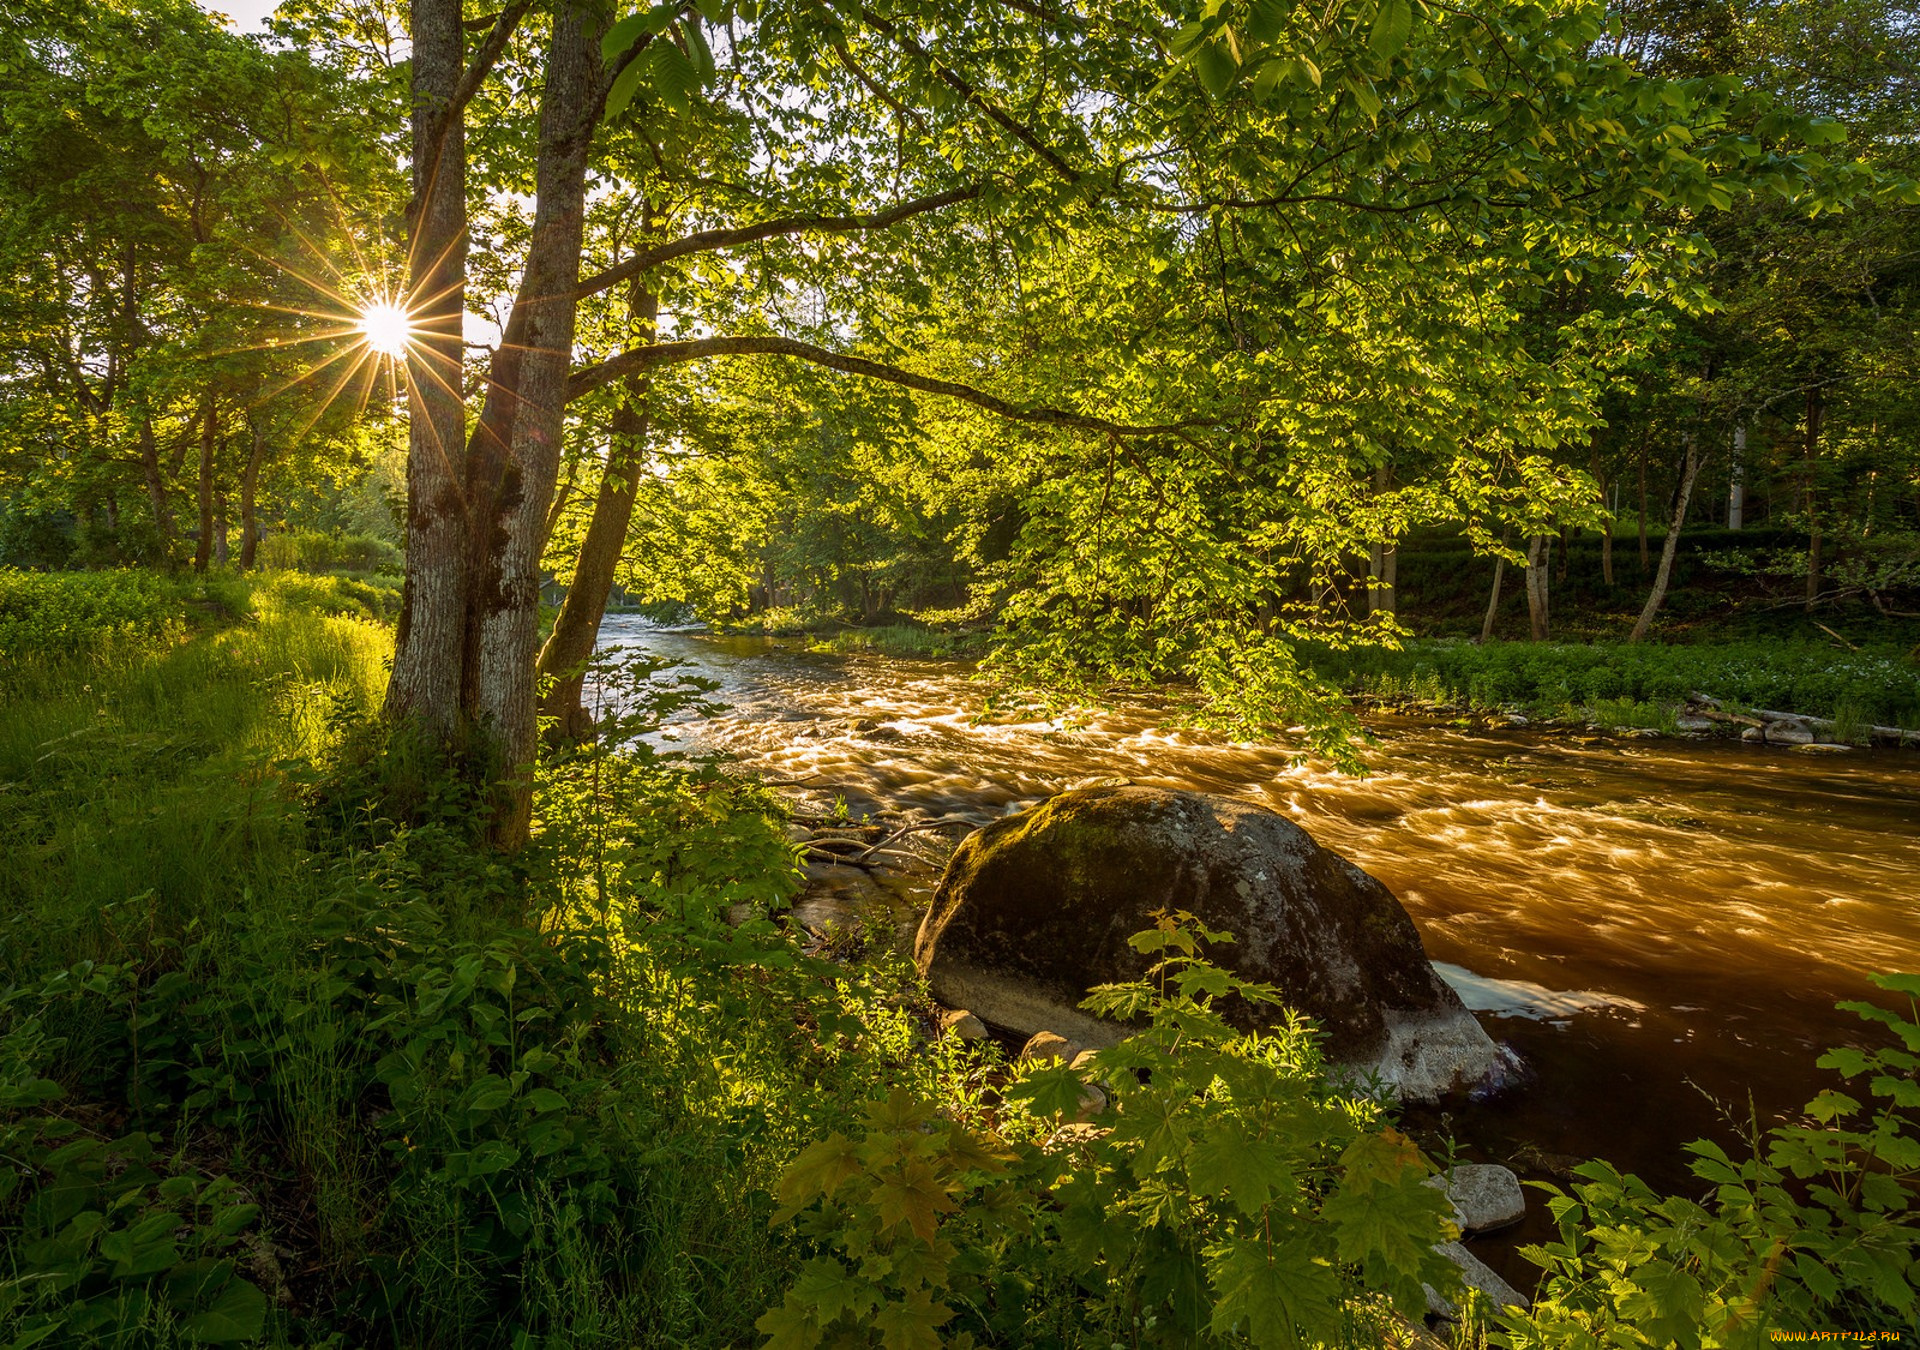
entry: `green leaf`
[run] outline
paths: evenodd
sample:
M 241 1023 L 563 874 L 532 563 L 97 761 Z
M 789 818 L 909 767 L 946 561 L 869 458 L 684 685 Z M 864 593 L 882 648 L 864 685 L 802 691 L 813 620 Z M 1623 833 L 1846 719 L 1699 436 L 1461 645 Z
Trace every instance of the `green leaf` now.
M 1340 1283 L 1332 1268 L 1316 1257 L 1303 1240 L 1294 1239 L 1268 1247 L 1259 1243 L 1236 1244 L 1210 1262 L 1209 1273 L 1217 1295 L 1211 1323 L 1215 1333 L 1227 1338 L 1238 1330 L 1260 1348 L 1314 1344 L 1338 1326 Z
M 1043 1117 L 1064 1114 L 1071 1114 L 1077 1110 L 1084 1088 L 1080 1076 L 1067 1066 L 1052 1060 L 1047 1066 L 1034 1070 L 1006 1090 L 1008 1100 L 1027 1102 L 1031 1111 Z
M 1247 36 L 1256 42 L 1271 42 L 1282 32 L 1292 11 L 1290 0 L 1251 0 L 1246 28 Z
M 700 23 L 689 18 L 679 25 L 679 30 L 684 36 L 695 71 L 703 83 L 710 81 L 715 77 L 716 69 L 714 58 Z
M 1203 87 L 1210 96 L 1218 99 L 1231 87 L 1239 72 L 1239 64 L 1225 40 L 1217 39 L 1199 46 L 1190 59 Z
M 820 1332 L 815 1322 L 814 1310 L 795 1293 L 790 1291 L 780 1306 L 765 1313 L 753 1325 L 769 1337 L 763 1350 L 810 1350 L 821 1342 Z
M 930 1290 L 920 1288 L 907 1295 L 903 1302 L 887 1304 L 873 1317 L 874 1326 L 881 1332 L 881 1343 L 885 1350 L 940 1350 L 941 1343 L 937 1328 L 952 1317 L 952 1311 L 944 1305 L 933 1302 Z
M 227 1282 L 212 1305 L 186 1318 L 182 1326 L 192 1339 L 211 1344 L 224 1344 L 257 1339 L 263 1332 L 269 1303 L 261 1289 L 236 1276 Z
M 831 1197 L 838 1188 L 863 1170 L 853 1143 L 843 1134 L 836 1132 L 826 1139 L 809 1146 L 788 1167 L 779 1184 L 778 1197 L 782 1205 L 789 1207 L 802 1205 L 817 1197 Z
M 1383 0 L 1368 37 L 1368 45 L 1375 55 L 1385 60 L 1395 56 L 1405 47 L 1411 36 L 1413 17 L 1410 0 Z
M 829 1325 L 844 1312 L 863 1313 L 873 1308 L 879 1300 L 874 1286 L 842 1263 L 830 1257 L 820 1257 L 806 1262 L 794 1284 L 793 1292 L 813 1313 L 821 1325 Z

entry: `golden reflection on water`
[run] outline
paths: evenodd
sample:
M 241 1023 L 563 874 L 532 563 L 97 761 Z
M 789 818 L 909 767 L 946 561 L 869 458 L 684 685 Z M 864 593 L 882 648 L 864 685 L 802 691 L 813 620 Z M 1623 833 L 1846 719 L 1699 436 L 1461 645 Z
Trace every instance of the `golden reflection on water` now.
M 602 642 L 685 661 L 719 684 L 729 711 L 684 730 L 702 747 L 726 751 L 771 778 L 806 782 L 845 796 L 854 812 L 880 807 L 989 820 L 1092 777 L 1116 777 L 1261 801 L 1385 881 L 1413 914 L 1433 959 L 1496 980 L 1613 996 L 1547 1023 L 1488 1017 L 1495 1035 L 1517 1046 L 1540 1074 L 1529 1100 L 1515 1107 L 1516 1127 L 1567 1151 L 1588 1152 L 1598 1131 L 1627 1166 L 1714 1125 L 1716 1109 L 1688 1083 L 1727 1101 L 1752 1091 L 1762 1116 L 1798 1105 L 1820 1081 L 1811 1059 L 1857 1025 L 1830 1007 L 1835 998 L 1872 996 L 1869 972 L 1920 969 L 1920 755 L 1909 751 L 1817 757 L 1737 744 L 1474 730 L 1386 718 L 1362 779 L 1296 760 L 1291 746 L 1247 745 L 1155 724 L 1151 709 L 1114 709 L 1071 729 L 1047 722 L 976 724 L 981 695 L 959 664 L 813 656 L 793 645 L 668 634 L 610 615 Z

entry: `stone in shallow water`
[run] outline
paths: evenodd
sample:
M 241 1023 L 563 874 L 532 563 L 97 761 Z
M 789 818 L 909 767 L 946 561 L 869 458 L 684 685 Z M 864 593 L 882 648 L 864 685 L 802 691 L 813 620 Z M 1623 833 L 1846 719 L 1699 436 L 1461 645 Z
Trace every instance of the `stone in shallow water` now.
M 1470 1253 L 1458 1242 L 1436 1244 L 1435 1249 L 1459 1268 L 1463 1284 L 1469 1289 L 1477 1290 L 1488 1300 L 1498 1307 L 1516 1307 L 1524 1309 L 1530 1306 L 1530 1301 L 1511 1286 L 1496 1272 Z M 1450 1320 L 1457 1320 L 1458 1310 L 1453 1303 L 1429 1286 L 1424 1286 L 1427 1295 L 1429 1315 Z
M 1082 1051 L 1082 1047 L 1050 1031 L 1043 1030 L 1033 1034 L 1023 1047 L 1018 1057 L 1020 1061 L 1041 1060 L 1058 1060 L 1071 1063 Z
M 1086 1046 L 1112 1045 L 1127 1029 L 1093 1017 L 1077 1007 L 1093 985 L 1142 979 L 1152 960 L 1127 944 L 1162 911 L 1189 911 L 1207 926 L 1236 936 L 1207 955 L 1244 978 L 1277 986 L 1288 1003 L 1313 1017 L 1326 1033 L 1328 1058 L 1412 1100 L 1429 1100 L 1455 1089 L 1470 1089 L 1502 1068 L 1497 1046 L 1429 963 L 1413 923 L 1386 887 L 1273 811 L 1225 798 L 1130 785 L 1071 791 L 973 834 L 954 853 L 916 940 L 915 959 L 940 1001 L 1021 1033 L 1049 1030 Z M 1230 1022 L 1248 1030 L 1272 1024 L 1272 1011 L 1236 998 L 1217 1005 Z
M 967 1042 L 984 1041 L 988 1037 L 987 1027 L 971 1012 L 963 1009 L 946 1012 L 940 1017 L 940 1025 L 943 1033 Z
M 1492 1164 L 1461 1164 L 1425 1183 L 1444 1192 L 1453 1205 L 1454 1221 L 1464 1234 L 1473 1235 L 1509 1227 L 1524 1218 L 1526 1211 L 1525 1197 L 1518 1177 L 1508 1168 Z

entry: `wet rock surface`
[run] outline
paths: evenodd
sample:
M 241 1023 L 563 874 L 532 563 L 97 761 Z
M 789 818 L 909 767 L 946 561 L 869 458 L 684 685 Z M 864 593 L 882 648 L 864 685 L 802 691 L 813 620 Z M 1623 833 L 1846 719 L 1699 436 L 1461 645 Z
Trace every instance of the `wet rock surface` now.
M 1149 787 L 1115 786 L 1069 791 L 970 836 L 952 857 L 916 939 L 915 959 L 941 1001 L 1018 1032 L 1049 1030 L 1087 1047 L 1111 1043 L 1126 1032 L 1077 1008 L 1093 985 L 1141 978 L 1151 962 L 1126 940 L 1154 923 L 1155 912 L 1183 910 L 1238 939 L 1208 954 L 1244 978 L 1278 985 L 1287 1003 L 1311 1015 L 1328 1034 L 1328 1057 L 1417 1101 L 1473 1086 L 1499 1069 L 1498 1048 L 1431 966 L 1411 920 L 1385 886 L 1274 812 L 1226 798 Z M 1217 1005 L 1230 1020 L 1248 1030 L 1269 1023 L 1270 1011 L 1235 998 Z

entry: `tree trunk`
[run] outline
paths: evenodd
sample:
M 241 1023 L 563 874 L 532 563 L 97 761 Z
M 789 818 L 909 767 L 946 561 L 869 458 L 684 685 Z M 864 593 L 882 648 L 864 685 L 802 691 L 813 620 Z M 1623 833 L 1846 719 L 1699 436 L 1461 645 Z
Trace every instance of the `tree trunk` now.
M 213 489 L 215 457 L 219 428 L 216 396 L 210 387 L 204 397 L 200 430 L 200 449 L 197 479 L 198 531 L 193 562 L 194 570 L 203 573 L 208 569 L 211 554 L 214 519 Z
M 1389 540 L 1378 540 L 1370 546 L 1368 572 L 1368 614 L 1382 613 L 1397 616 L 1397 597 L 1395 589 L 1397 574 L 1397 547 Z M 1384 496 L 1392 486 L 1392 466 L 1383 465 L 1376 468 L 1374 484 L 1376 495 Z
M 1614 585 L 1612 520 L 1611 513 L 1603 521 L 1603 532 L 1601 556 L 1603 581 L 1607 588 L 1611 589 Z
M 582 705 L 583 668 L 595 649 L 598 631 L 627 536 L 646 447 L 649 378 L 639 372 L 625 377 L 622 401 L 615 411 L 606 467 L 566 599 L 538 659 L 537 677 L 554 681 L 542 699 L 540 714 L 553 720 L 557 735 L 580 740 L 590 732 L 590 720 Z M 645 345 L 654 341 L 658 297 L 636 285 L 628 303 L 635 330 L 633 346 Z
M 251 571 L 255 567 L 259 534 L 256 512 L 256 498 L 259 475 L 266 457 L 266 440 L 262 427 L 250 412 L 248 418 L 250 437 L 250 452 L 241 479 L 241 509 L 242 537 L 239 566 L 242 571 Z
M 139 434 L 139 447 L 146 488 L 157 529 L 169 552 L 174 541 L 173 522 L 168 504 L 152 417 L 149 413 L 142 418 Z
M 526 315 L 516 386 L 510 391 L 494 390 L 487 402 L 505 396 L 514 399 L 510 453 L 497 470 L 493 455 L 476 461 L 469 480 L 478 565 L 468 577 L 467 672 L 462 691 L 469 717 L 489 732 L 511 776 L 489 831 L 495 846 L 513 851 L 526 841 L 531 821 L 531 764 L 535 755 L 537 726 L 534 675 L 539 643 L 538 622 L 540 546 L 558 472 L 584 227 L 588 152 L 605 89 L 599 38 L 604 25 L 583 5 L 562 4 L 554 14 L 541 106 L 534 227 L 516 307 Z
M 1825 403 L 1817 387 L 1807 392 L 1804 442 L 1805 506 L 1809 532 L 1808 571 L 1805 595 L 1805 606 L 1810 612 L 1817 604 L 1822 578 L 1822 539 L 1816 501 L 1816 464 L 1819 438 Z
M 1744 425 L 1734 429 L 1729 482 L 1727 517 L 1727 529 L 1736 531 L 1744 528 L 1746 496 L 1745 487 L 1746 431 Z
M 1640 642 L 1646 635 L 1663 602 L 1694 485 L 1701 467 L 1696 438 L 1688 433 L 1685 442 L 1685 456 L 1673 514 L 1663 546 L 1659 566 L 1650 595 L 1628 640 L 1630 644 Z
M 1531 641 L 1546 641 L 1549 636 L 1549 580 L 1548 569 L 1552 551 L 1550 535 L 1540 534 L 1530 537 L 1526 558 L 1525 580 L 1528 603 Z
M 407 566 L 385 713 L 392 720 L 415 720 L 443 737 L 458 725 L 463 662 L 466 535 L 461 461 L 465 437 L 462 340 L 467 252 L 465 113 L 452 109 L 466 61 L 461 0 L 411 0 L 412 194 L 409 211 L 408 306 L 415 334 L 404 363 L 409 403 Z
M 1490 641 L 1493 633 L 1499 605 L 1504 577 L 1505 558 L 1496 558 L 1496 566 L 1489 599 L 1479 640 L 1482 645 Z
M 1643 430 L 1638 467 L 1638 489 L 1639 511 L 1638 528 L 1640 563 L 1640 569 L 1643 575 L 1647 572 L 1650 562 L 1648 539 L 1648 497 L 1647 474 L 1651 425 Z

